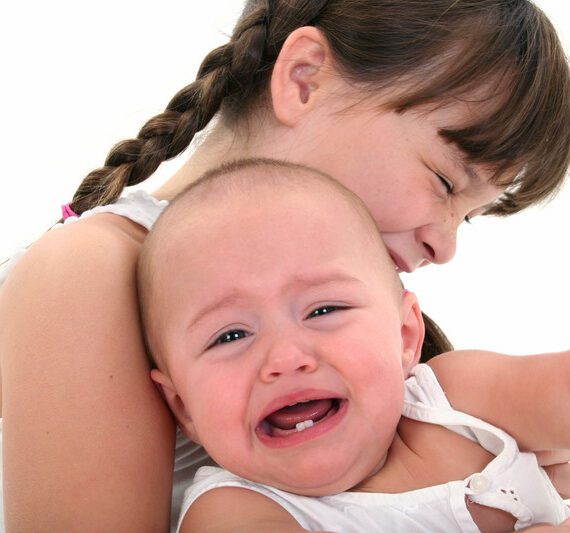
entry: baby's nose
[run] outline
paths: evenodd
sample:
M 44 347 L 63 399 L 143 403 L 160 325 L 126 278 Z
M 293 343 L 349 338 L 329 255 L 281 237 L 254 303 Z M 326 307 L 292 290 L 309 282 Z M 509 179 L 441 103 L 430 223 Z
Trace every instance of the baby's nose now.
M 276 342 L 267 350 L 266 355 L 260 374 L 262 381 L 269 382 L 273 381 L 282 375 L 293 375 L 299 373 L 309 373 L 314 371 L 317 367 L 317 359 L 305 348 L 300 346 L 299 343 L 280 340 Z

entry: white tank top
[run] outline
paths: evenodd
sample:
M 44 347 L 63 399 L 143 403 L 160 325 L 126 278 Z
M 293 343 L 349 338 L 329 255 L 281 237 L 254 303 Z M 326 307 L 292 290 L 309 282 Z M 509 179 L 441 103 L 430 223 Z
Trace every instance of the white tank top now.
M 520 452 L 514 439 L 496 427 L 452 408 L 430 367 L 422 364 L 416 366 L 406 384 L 404 416 L 416 420 L 445 426 L 479 444 L 496 456 L 483 470 L 464 479 L 398 494 L 347 492 L 321 498 L 300 496 L 248 481 L 220 468 L 204 467 L 199 469 L 194 484 L 187 489 L 183 501 L 181 519 L 192 503 L 203 493 L 214 488 L 228 486 L 246 488 L 260 493 L 280 504 L 307 530 L 330 531 L 346 533 L 399 532 L 451 533 L 456 532 L 475 533 L 479 531 L 468 510 L 466 500 L 509 512 L 517 519 L 516 530 L 541 522 L 558 524 L 570 516 L 570 510 L 555 490 L 546 474 L 538 465 L 534 454 Z
M 101 213 L 113 213 L 127 218 L 150 230 L 153 225 L 168 203 L 166 200 L 159 201 L 144 191 L 140 190 L 128 194 L 118 199 L 115 203 L 97 207 L 85 212 L 79 217 L 70 217 L 62 224 L 56 224 L 51 230 L 56 230 L 64 224 L 72 223 L 80 218 L 86 218 Z M 197 469 L 201 466 L 208 464 L 214 464 L 209 458 L 202 447 L 193 443 L 177 429 L 174 472 L 173 493 L 171 516 L 171 530 L 175 530 L 180 511 L 182 499 L 185 488 L 189 486 Z M 26 251 L 23 247 L 15 253 L 8 261 L 0 266 L 0 286 L 4 282 L 9 272 Z M 1 502 L 0 503 L 0 532 L 4 531 L 4 523 Z M 0 418 L 0 452 L 2 440 L 2 427 Z M 2 472 L 0 468 L 0 482 Z

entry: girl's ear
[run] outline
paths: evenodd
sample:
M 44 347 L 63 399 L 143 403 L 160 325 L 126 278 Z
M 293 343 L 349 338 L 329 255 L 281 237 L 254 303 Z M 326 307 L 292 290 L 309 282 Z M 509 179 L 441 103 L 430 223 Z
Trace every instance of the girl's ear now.
M 324 36 L 316 27 L 301 27 L 292 32 L 287 38 L 275 63 L 271 78 L 271 95 L 273 108 L 276 118 L 286 126 L 294 126 L 300 117 L 314 106 L 322 86 L 324 76 L 323 67 L 329 56 L 328 45 Z
M 161 395 L 168 405 L 176 420 L 181 430 L 188 438 L 197 443 L 200 444 L 194 425 L 187 409 L 181 397 L 177 394 L 176 389 L 170 378 L 160 370 L 156 369 L 151 369 L 151 378 L 158 388 Z
M 415 295 L 409 291 L 405 290 L 402 296 L 401 307 L 401 326 L 402 348 L 402 364 L 405 376 L 407 376 L 413 367 L 419 362 L 424 338 L 425 330 L 420 308 Z

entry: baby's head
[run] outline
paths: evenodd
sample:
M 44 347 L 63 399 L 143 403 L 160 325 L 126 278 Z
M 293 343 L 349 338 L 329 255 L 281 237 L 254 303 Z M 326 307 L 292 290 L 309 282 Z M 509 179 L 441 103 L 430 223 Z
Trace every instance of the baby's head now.
M 178 196 L 157 223 L 145 243 L 139 266 L 139 287 L 143 320 L 149 349 L 159 367 L 152 372 L 184 433 L 202 444 L 217 463 L 243 477 L 300 494 L 324 495 L 349 489 L 382 466 L 402 412 L 404 380 L 419 356 L 424 328 L 414 296 L 404 292 L 370 215 L 357 197 L 332 179 L 307 167 L 266 160 L 246 160 L 212 172 Z

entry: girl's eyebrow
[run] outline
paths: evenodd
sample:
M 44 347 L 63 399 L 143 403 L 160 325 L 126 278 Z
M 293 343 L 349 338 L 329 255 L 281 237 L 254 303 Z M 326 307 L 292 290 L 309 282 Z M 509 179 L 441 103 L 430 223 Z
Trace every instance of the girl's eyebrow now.
M 476 170 L 473 165 L 468 162 L 463 154 L 459 148 L 452 144 L 451 149 L 449 153 L 449 159 L 452 164 L 466 175 L 471 181 L 475 185 L 479 185 L 483 183 L 483 180 Z
M 462 160 L 459 164 L 464 172 L 470 179 L 475 185 L 480 184 L 481 184 L 483 180 L 481 178 L 474 167 Z

